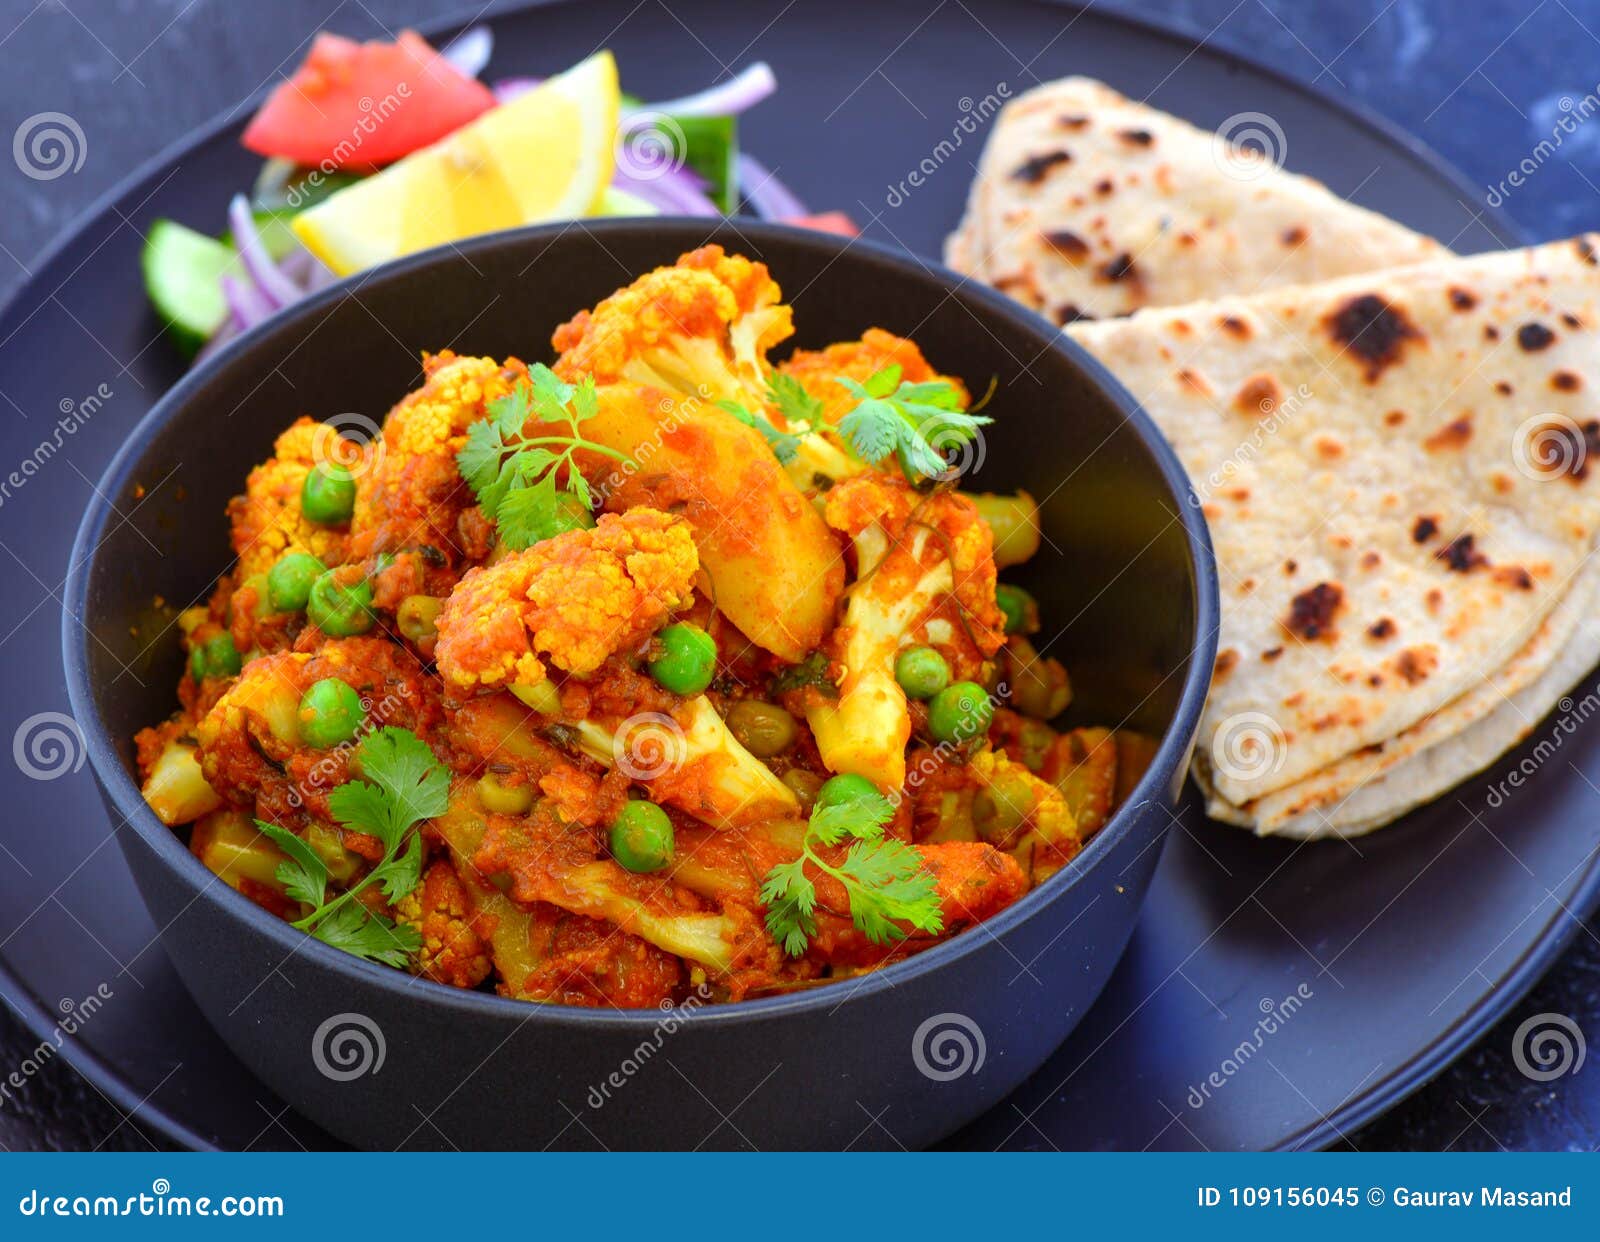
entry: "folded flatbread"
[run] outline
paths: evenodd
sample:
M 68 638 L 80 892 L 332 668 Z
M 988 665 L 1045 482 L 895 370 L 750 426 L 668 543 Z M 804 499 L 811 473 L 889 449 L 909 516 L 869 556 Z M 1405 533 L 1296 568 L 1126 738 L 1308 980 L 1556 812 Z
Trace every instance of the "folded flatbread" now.
M 1588 237 L 1523 251 L 1433 262 L 1311 286 L 1141 313 L 1122 321 L 1077 324 L 1067 330 L 1127 384 L 1174 445 L 1203 502 L 1217 550 L 1224 604 L 1216 677 L 1202 722 L 1196 768 L 1218 817 L 1296 835 L 1348 834 L 1374 827 L 1482 766 L 1524 734 L 1594 659 L 1592 552 L 1600 524 L 1600 421 L 1591 412 L 1600 383 L 1600 237 Z
M 1228 293 L 1246 294 L 1429 259 L 1445 253 L 1439 243 L 1337 197 L 1317 182 L 1280 169 L 1287 140 L 1269 117 L 1242 113 L 1224 135 L 1209 133 L 1135 101 L 1090 78 L 1074 77 L 1043 85 L 1009 102 L 996 119 L 974 181 L 964 219 L 946 244 L 945 262 L 1062 323 L 1122 315 L 1142 307 L 1173 305 Z M 1254 137 L 1253 146 L 1229 141 Z

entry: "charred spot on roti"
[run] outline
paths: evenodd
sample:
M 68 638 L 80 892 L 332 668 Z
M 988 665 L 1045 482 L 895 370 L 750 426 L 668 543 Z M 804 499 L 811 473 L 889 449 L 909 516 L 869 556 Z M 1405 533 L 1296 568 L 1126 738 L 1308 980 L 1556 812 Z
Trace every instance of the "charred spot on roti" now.
M 1304 226 L 1296 225 L 1284 230 L 1280 236 L 1281 243 L 1286 247 L 1293 248 L 1300 246 L 1307 240 L 1308 232 Z
M 1040 184 L 1051 170 L 1072 161 L 1072 155 L 1063 148 L 1033 156 L 1025 160 L 1010 172 L 1011 179 L 1027 184 L 1034 185 Z
M 1325 318 L 1324 323 L 1334 341 L 1362 363 L 1366 380 L 1373 383 L 1388 368 L 1398 361 L 1408 344 L 1423 340 L 1422 335 L 1403 310 L 1375 294 L 1353 296 Z
M 1460 312 L 1465 312 L 1474 309 L 1478 303 L 1478 298 L 1471 291 L 1459 286 L 1453 286 L 1446 292 L 1452 308 Z
M 1065 258 L 1075 261 L 1087 257 L 1090 251 L 1089 243 L 1078 234 L 1066 229 L 1045 230 L 1041 235 L 1043 241 L 1051 250 Z
M 1238 316 L 1227 314 L 1219 317 L 1218 324 L 1223 331 L 1239 340 L 1248 340 L 1252 334 L 1249 324 Z
M 1298 571 L 1298 562 L 1291 557 L 1285 561 L 1283 566 L 1286 576 L 1292 576 Z
M 1180 385 L 1197 395 L 1208 398 L 1214 391 L 1211 385 L 1201 373 L 1192 369 L 1186 368 L 1177 372 L 1175 378 Z
M 1178 235 L 1178 243 L 1185 248 L 1192 248 L 1198 244 L 1198 237 L 1191 231 L 1185 230 Z
M 1080 114 L 1063 114 L 1057 118 L 1057 124 L 1063 128 L 1070 130 L 1082 130 L 1090 124 L 1090 117 Z
M 1510 495 L 1515 489 L 1515 481 L 1507 474 L 1497 471 L 1490 476 L 1491 485 L 1497 494 L 1504 495 Z
M 1500 339 L 1500 332 L 1497 326 L 1493 324 L 1487 324 L 1484 329 L 1484 335 L 1486 339 L 1492 342 Z
M 1584 326 L 1581 318 L 1574 313 L 1569 311 L 1562 312 L 1560 317 L 1562 321 L 1568 328 L 1576 330 L 1580 329 Z
M 1501 380 L 1496 382 L 1495 387 L 1496 391 L 1504 396 L 1511 396 L 1515 390 L 1513 386 L 1509 381 Z
M 1539 352 L 1549 347 L 1556 339 L 1555 334 L 1550 329 L 1536 321 L 1530 321 L 1517 329 L 1517 342 L 1525 352 Z
M 1342 588 L 1337 583 L 1322 582 L 1294 596 L 1283 624 L 1290 633 L 1306 641 L 1332 637 L 1334 619 L 1343 604 L 1344 596 Z
M 1062 327 L 1075 322 L 1096 320 L 1096 316 L 1071 303 L 1066 303 L 1057 308 L 1054 315 L 1056 323 Z
M 1232 489 L 1228 492 L 1229 497 L 1234 500 L 1241 503 L 1249 500 L 1251 494 L 1249 488 L 1240 486 Z
M 1594 266 L 1598 263 L 1596 248 L 1588 236 L 1583 236 L 1576 239 L 1574 243 L 1577 252 L 1581 260 L 1590 266 Z
M 1394 662 L 1395 671 L 1409 684 L 1415 685 L 1426 679 L 1439 663 L 1437 651 L 1430 646 L 1409 648 L 1399 653 Z
M 1140 279 L 1140 274 L 1130 253 L 1121 251 L 1096 270 L 1096 276 L 1109 283 L 1120 283 L 1126 281 L 1136 281 Z
M 1419 544 L 1426 543 L 1436 535 L 1439 528 L 1435 517 L 1428 515 L 1423 515 L 1418 517 L 1412 529 L 1412 540 Z
M 1097 195 L 1104 197 L 1108 196 L 1114 192 L 1114 182 L 1109 178 L 1103 178 L 1096 182 L 1094 189 Z
M 1282 401 L 1283 391 L 1277 380 L 1267 372 L 1256 372 L 1243 382 L 1234 399 L 1234 408 L 1245 414 L 1272 414 Z
M 1272 662 L 1276 660 L 1283 654 L 1284 648 L 1281 646 L 1276 646 L 1265 650 L 1261 654 L 1261 659 L 1266 662 Z
M 1150 131 L 1143 129 L 1128 129 L 1119 131 L 1118 137 L 1127 144 L 1140 147 L 1150 147 L 1155 141 L 1154 135 Z
M 1574 392 L 1580 390 L 1582 386 L 1582 378 L 1572 371 L 1564 370 L 1559 370 L 1550 375 L 1550 385 L 1554 390 L 1564 392 Z
M 1394 636 L 1397 631 L 1396 623 L 1391 618 L 1383 617 L 1368 627 L 1367 632 L 1368 636 L 1376 641 L 1384 641 Z
M 1333 436 L 1324 434 L 1317 437 L 1314 443 L 1316 453 L 1322 460 L 1331 462 L 1341 459 L 1345 454 L 1345 447 L 1343 443 Z
M 1384 679 L 1380 673 L 1375 672 L 1370 674 L 1367 679 L 1369 686 L 1375 689 L 1380 688 L 1384 683 Z
M 1493 572 L 1493 579 L 1508 588 L 1525 591 L 1531 591 L 1535 584 L 1533 576 L 1524 566 L 1499 566 Z
M 1382 559 L 1380 554 L 1377 551 L 1369 550 L 1362 555 L 1360 562 L 1362 568 L 1369 570 L 1377 568 Z
M 1443 602 L 1443 593 L 1436 588 L 1430 588 L 1425 595 L 1425 603 L 1430 613 L 1437 613 Z
M 1231 649 L 1226 649 L 1219 652 L 1214 663 L 1214 680 L 1224 679 L 1233 669 L 1237 665 L 1239 658 L 1238 651 Z
M 1445 563 L 1450 571 L 1467 573 L 1475 568 L 1489 564 L 1488 557 L 1475 549 L 1475 536 L 1470 533 L 1463 533 L 1435 553 L 1435 558 Z
M 1406 415 L 1404 411 L 1395 409 L 1386 412 L 1383 418 L 1384 424 L 1390 427 L 1397 427 L 1403 424 L 1406 419 Z
M 1462 448 L 1470 441 L 1473 429 L 1470 415 L 1464 415 L 1449 422 L 1424 440 L 1424 447 L 1430 451 L 1438 451 Z

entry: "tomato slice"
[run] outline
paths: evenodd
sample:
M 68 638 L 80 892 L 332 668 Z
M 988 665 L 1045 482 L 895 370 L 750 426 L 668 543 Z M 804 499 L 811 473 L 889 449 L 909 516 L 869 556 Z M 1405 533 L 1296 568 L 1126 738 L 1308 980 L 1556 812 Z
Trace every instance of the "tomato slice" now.
M 847 237 L 857 237 L 860 231 L 843 211 L 831 211 L 811 215 L 791 217 L 782 222 L 800 227 Z
M 305 166 L 363 169 L 389 163 L 434 142 L 495 105 L 490 89 L 462 74 L 415 32 L 406 30 L 393 42 L 357 42 L 328 32 L 318 33 L 301 67 L 270 94 L 244 132 L 243 145 L 264 156 L 285 158 Z

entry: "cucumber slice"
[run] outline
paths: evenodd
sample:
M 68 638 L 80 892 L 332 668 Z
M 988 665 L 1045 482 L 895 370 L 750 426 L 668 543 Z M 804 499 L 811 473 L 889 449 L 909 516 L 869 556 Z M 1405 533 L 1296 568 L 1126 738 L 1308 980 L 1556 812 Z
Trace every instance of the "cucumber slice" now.
M 180 347 L 191 355 L 222 325 L 228 311 L 219 280 L 236 266 L 238 259 L 230 246 L 167 219 L 158 219 L 152 226 L 143 249 L 141 261 L 147 295 Z

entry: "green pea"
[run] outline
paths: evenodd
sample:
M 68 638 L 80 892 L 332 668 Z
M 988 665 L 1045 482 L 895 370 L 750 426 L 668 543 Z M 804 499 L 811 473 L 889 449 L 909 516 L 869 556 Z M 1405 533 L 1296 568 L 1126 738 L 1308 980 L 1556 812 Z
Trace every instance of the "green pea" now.
M 965 681 L 952 684 L 934 696 L 928 704 L 928 728 L 934 738 L 945 743 L 962 743 L 987 732 L 994 713 L 994 702 L 983 687 L 974 682 Z
M 610 847 L 613 858 L 625 869 L 637 873 L 647 873 L 661 870 L 673 862 L 675 843 L 671 821 L 661 807 L 653 802 L 635 799 L 626 803 L 610 826 Z
M 307 618 L 331 637 L 345 637 L 361 634 L 371 628 L 375 621 L 372 611 L 373 592 L 369 582 L 363 579 L 352 585 L 344 585 L 336 579 L 337 570 L 330 570 L 316 579 L 309 592 L 306 608 Z
M 950 671 L 947 661 L 936 649 L 925 646 L 912 646 L 902 650 L 896 658 L 894 669 L 895 680 L 910 698 L 924 700 L 931 698 L 950 683 Z
M 662 687 L 678 695 L 691 696 L 703 692 L 713 679 L 716 668 L 717 649 L 715 641 L 704 629 L 690 623 L 674 623 L 661 630 L 655 637 L 654 649 L 659 653 L 648 661 L 649 672 Z
M 753 699 L 735 702 L 728 710 L 726 722 L 731 733 L 753 755 L 759 758 L 770 758 L 788 749 L 798 738 L 798 730 L 794 717 L 781 706 Z
M 304 611 L 313 583 L 328 570 L 323 562 L 311 553 L 291 552 L 279 559 L 267 573 L 267 601 L 274 612 L 283 613 Z
M 396 625 L 402 635 L 414 642 L 419 642 L 437 636 L 436 621 L 445 603 L 439 597 L 417 594 L 405 597 L 396 612 Z
M 801 768 L 792 768 L 781 775 L 781 782 L 794 793 L 802 812 L 809 814 L 824 783 L 823 779 L 811 771 Z
M 208 677 L 223 678 L 237 675 L 242 669 L 242 659 L 229 632 L 221 632 L 192 649 L 190 656 L 190 672 L 194 680 L 198 682 Z
M 329 749 L 354 739 L 366 717 L 359 692 L 345 681 L 332 677 L 319 680 L 306 690 L 299 703 L 299 720 L 301 737 L 308 745 L 320 749 Z
M 569 492 L 559 493 L 551 519 L 552 535 L 580 529 L 590 529 L 596 527 L 596 520 L 590 508 L 577 496 Z
M 1000 582 L 996 588 L 996 602 L 1005 619 L 1004 629 L 1007 634 L 1031 633 L 1038 629 L 1038 605 L 1033 596 L 1023 588 Z
M 534 800 L 533 786 L 525 782 L 520 784 L 509 784 L 496 774 L 490 771 L 478 780 L 477 787 L 480 800 L 486 810 L 495 813 L 514 815 L 526 814 L 531 808 Z
M 832 777 L 824 783 L 815 798 L 815 806 L 826 807 L 879 794 L 877 786 L 866 777 L 852 773 L 844 773 Z
M 356 489 L 353 477 L 348 469 L 335 463 L 319 462 L 308 471 L 302 487 L 301 512 L 308 521 L 325 525 L 341 524 L 349 520 L 353 511 Z

